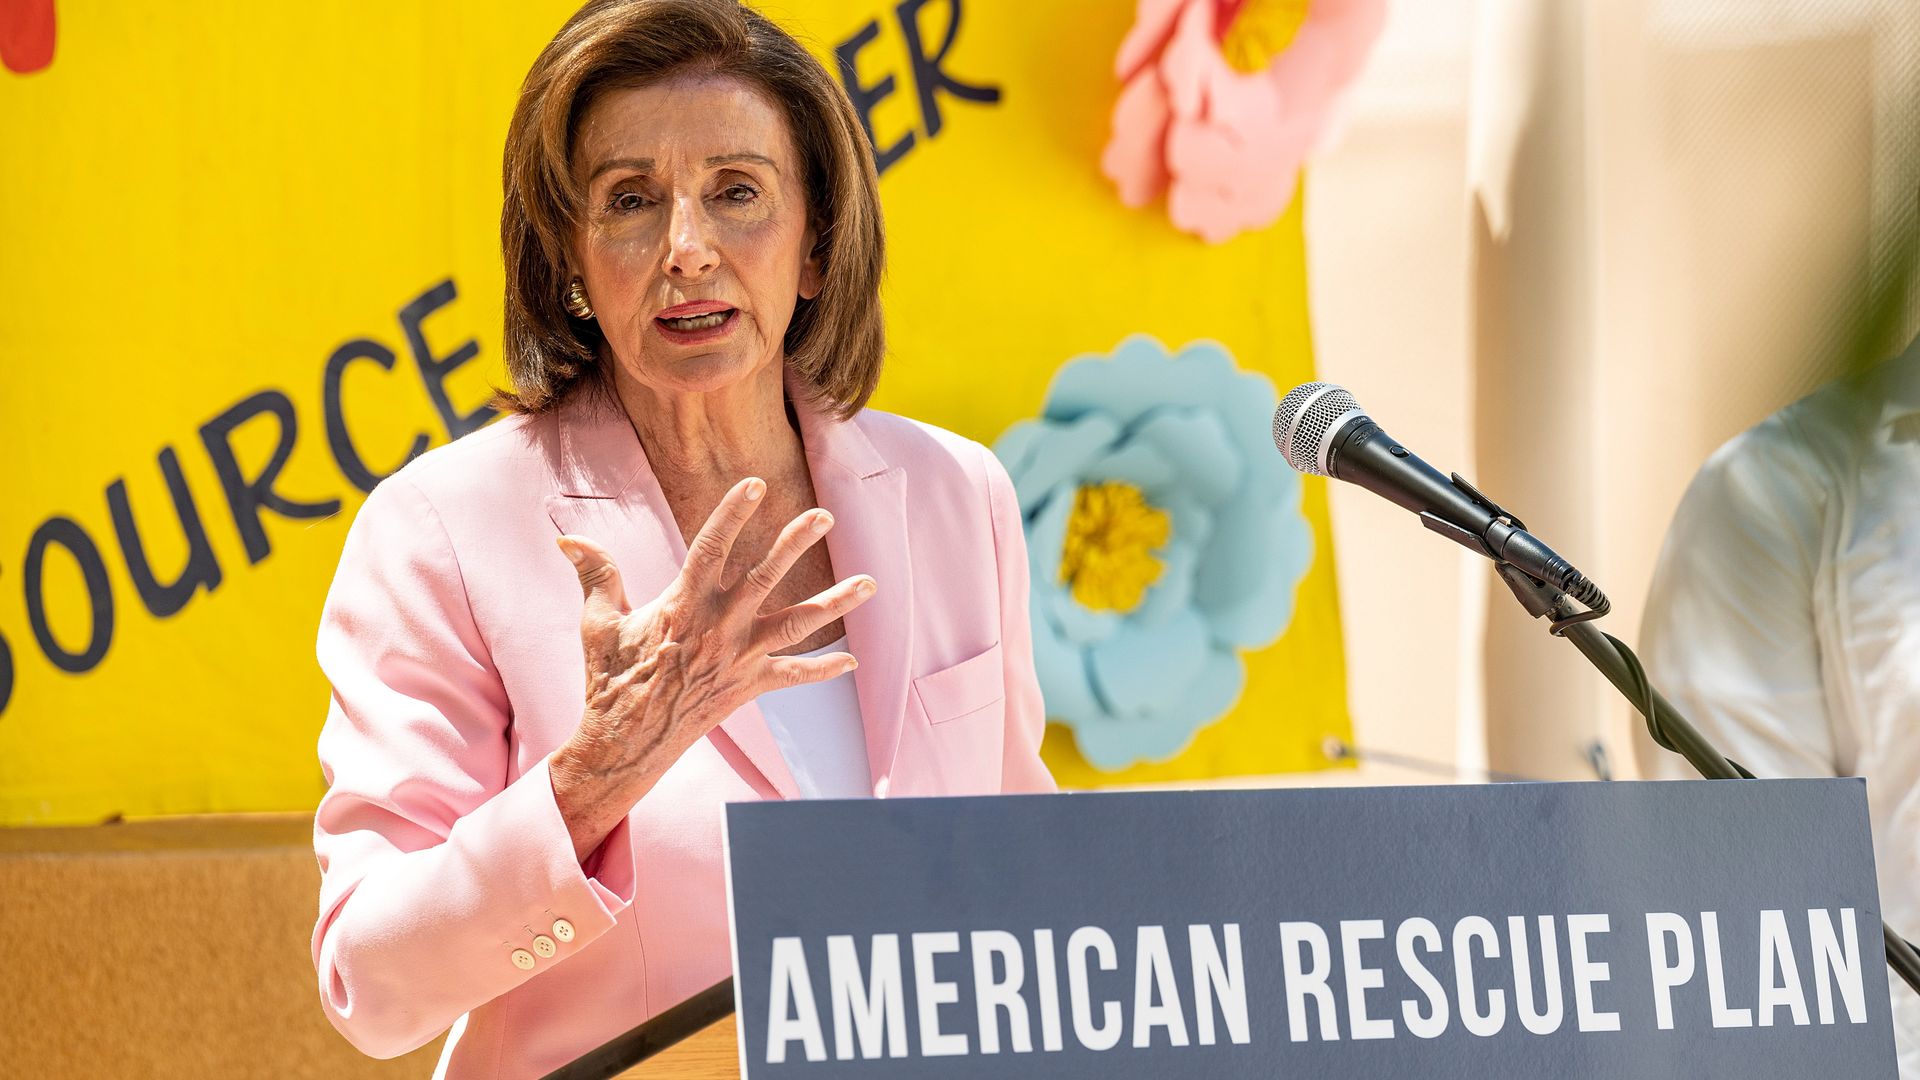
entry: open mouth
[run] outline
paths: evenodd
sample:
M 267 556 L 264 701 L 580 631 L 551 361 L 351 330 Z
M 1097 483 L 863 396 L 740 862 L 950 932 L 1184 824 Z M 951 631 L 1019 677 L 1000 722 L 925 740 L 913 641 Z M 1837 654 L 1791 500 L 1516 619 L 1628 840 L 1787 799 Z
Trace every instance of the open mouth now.
M 662 328 L 678 333 L 693 333 L 718 328 L 726 324 L 736 316 L 738 310 L 729 308 L 723 310 L 682 317 L 668 318 L 662 317 L 655 320 Z

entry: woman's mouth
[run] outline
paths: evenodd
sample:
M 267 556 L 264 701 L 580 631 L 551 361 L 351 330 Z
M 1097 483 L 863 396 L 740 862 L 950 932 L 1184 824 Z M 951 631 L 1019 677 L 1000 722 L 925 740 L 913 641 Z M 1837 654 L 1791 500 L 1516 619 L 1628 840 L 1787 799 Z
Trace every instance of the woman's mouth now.
M 695 302 L 670 308 L 654 319 L 655 327 L 662 337 L 673 343 L 686 345 L 707 343 L 728 335 L 737 319 L 738 309 L 712 302 Z
M 731 318 L 734 313 L 733 309 L 694 316 L 671 318 L 661 318 L 657 320 L 669 329 L 686 332 L 708 329 L 719 326 Z

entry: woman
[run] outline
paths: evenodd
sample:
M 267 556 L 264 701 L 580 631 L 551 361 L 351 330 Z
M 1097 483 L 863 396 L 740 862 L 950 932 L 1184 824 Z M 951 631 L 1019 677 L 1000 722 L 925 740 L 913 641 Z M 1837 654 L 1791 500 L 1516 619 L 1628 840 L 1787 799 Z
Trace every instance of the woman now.
M 588 5 L 563 28 L 530 70 L 508 135 L 503 215 L 511 418 L 420 458 L 375 489 L 355 520 L 322 618 L 318 654 L 335 694 L 319 747 L 329 786 L 315 819 L 323 885 L 313 950 L 325 1010 L 355 1046 L 380 1057 L 411 1051 L 453 1025 L 440 1072 L 455 1076 L 538 1076 L 726 976 L 730 966 L 720 839 L 722 804 L 745 799 L 1051 790 L 1038 750 L 1044 719 L 1029 647 L 1025 548 L 1011 483 L 984 447 L 922 424 L 862 409 L 880 370 L 882 229 L 870 150 L 840 86 L 784 32 L 730 0 L 617 0 Z

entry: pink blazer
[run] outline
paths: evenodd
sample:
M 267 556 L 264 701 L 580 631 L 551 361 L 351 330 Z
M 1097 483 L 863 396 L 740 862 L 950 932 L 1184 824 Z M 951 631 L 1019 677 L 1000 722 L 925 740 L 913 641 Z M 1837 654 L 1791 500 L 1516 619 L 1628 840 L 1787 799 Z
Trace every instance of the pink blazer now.
M 439 1076 L 538 1077 L 730 974 L 720 829 L 725 802 L 794 797 L 794 784 L 757 706 L 744 706 L 681 758 L 584 865 L 577 862 L 552 792 L 547 758 L 576 728 L 584 703 L 580 586 L 553 539 L 564 531 L 597 539 L 614 557 L 634 602 L 659 592 L 679 570 L 685 547 L 635 434 L 617 409 L 582 401 L 540 418 L 512 417 L 423 456 L 376 487 L 353 523 L 322 615 L 317 654 L 334 692 L 318 748 L 329 787 L 316 812 L 315 845 L 323 878 L 312 948 L 322 1003 L 333 1024 L 361 1051 L 384 1058 L 409 1052 L 452 1027 Z M 818 500 L 838 521 L 826 540 L 837 576 L 870 573 L 881 588 L 846 620 L 876 797 L 1052 791 L 1038 752 L 1045 717 L 1031 657 L 1026 550 L 1015 496 L 1004 470 L 982 445 L 920 423 L 869 410 L 844 423 L 802 409 L 800 428 Z

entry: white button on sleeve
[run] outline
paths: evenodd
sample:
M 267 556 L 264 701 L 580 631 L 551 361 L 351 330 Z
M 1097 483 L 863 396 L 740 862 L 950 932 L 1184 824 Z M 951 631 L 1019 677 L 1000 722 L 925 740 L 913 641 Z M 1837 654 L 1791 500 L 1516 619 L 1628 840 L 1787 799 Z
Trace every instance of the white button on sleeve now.
M 532 970 L 536 964 L 536 959 L 532 953 L 524 949 L 515 949 L 511 954 L 511 960 L 515 967 L 521 970 Z

